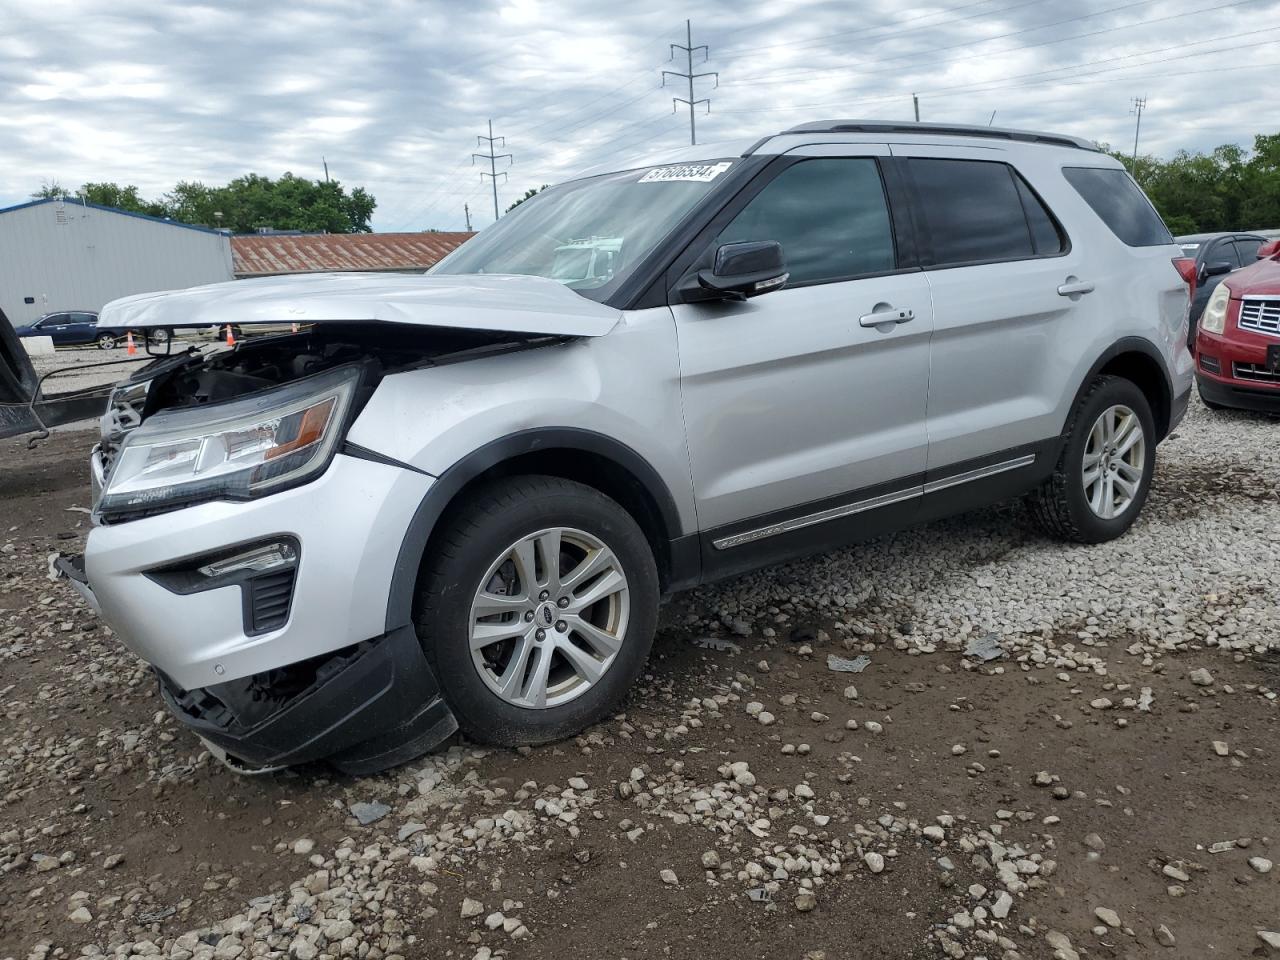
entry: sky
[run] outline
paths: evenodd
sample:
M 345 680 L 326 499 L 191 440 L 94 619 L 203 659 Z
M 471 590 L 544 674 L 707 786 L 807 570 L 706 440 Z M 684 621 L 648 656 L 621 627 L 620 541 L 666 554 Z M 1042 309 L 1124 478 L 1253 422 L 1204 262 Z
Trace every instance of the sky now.
M 685 18 L 691 18 L 697 72 L 716 72 L 696 82 L 698 143 L 754 139 L 802 122 L 839 117 L 911 120 L 916 92 L 923 119 L 1060 131 L 1131 150 L 1134 136 L 1133 98 L 1146 98 L 1139 150 L 1162 156 L 1229 143 L 1250 146 L 1255 133 L 1280 133 L 1280 0 L 947 0 L 915 5 L 887 0 L 801 0 L 610 3 L 599 0 L 424 0 L 177 3 L 133 0 L 0 0 L 0 207 L 24 201 L 46 181 L 73 190 L 86 180 L 136 184 L 145 198 L 158 197 L 181 180 L 218 184 L 248 172 L 324 177 L 367 188 L 378 200 L 372 226 L 379 231 L 465 228 L 464 203 L 477 230 L 494 219 L 491 187 L 471 158 L 490 119 L 500 142 L 499 204 L 504 209 L 527 190 L 602 164 L 625 163 L 690 142 L 686 84 L 661 72 L 686 69 L 685 53 L 668 45 L 685 42 Z

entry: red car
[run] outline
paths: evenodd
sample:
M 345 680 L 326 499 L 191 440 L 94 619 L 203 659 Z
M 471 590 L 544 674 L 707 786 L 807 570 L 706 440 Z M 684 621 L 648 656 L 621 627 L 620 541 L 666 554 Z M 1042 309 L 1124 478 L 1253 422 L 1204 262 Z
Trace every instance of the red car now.
M 1227 407 L 1280 413 L 1280 239 L 1260 246 L 1257 262 L 1230 274 L 1215 290 L 1207 304 L 1199 324 L 1195 343 L 1197 384 L 1201 398 L 1210 409 Z

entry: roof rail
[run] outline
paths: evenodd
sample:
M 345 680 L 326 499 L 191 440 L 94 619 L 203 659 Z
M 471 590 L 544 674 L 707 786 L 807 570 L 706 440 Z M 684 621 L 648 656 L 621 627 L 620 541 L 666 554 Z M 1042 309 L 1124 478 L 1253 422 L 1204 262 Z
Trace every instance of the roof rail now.
M 1085 139 L 1067 135 L 973 125 L 959 125 L 935 123 L 877 121 L 852 119 L 838 119 L 805 123 L 784 130 L 784 134 L 807 133 L 827 133 L 916 134 L 990 138 L 1077 148 L 1096 152 L 1100 149 L 1093 143 Z

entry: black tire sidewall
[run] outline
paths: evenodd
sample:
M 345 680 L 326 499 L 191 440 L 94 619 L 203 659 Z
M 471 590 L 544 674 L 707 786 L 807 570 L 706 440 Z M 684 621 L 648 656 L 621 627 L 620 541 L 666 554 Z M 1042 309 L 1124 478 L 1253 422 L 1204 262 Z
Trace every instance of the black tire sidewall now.
M 436 570 L 426 578 L 415 621 L 427 656 L 461 728 L 474 739 L 503 745 L 531 744 L 563 739 L 616 709 L 646 664 L 656 626 L 659 589 L 653 554 L 639 526 L 619 505 L 591 488 L 571 482 L 552 480 L 497 510 L 484 508 L 493 502 L 480 497 L 461 515 L 452 540 L 457 549 L 446 570 Z M 522 708 L 505 702 L 488 688 L 475 669 L 469 647 L 471 602 L 482 578 L 501 553 L 520 538 L 551 526 L 574 527 L 601 539 L 619 559 L 628 581 L 630 600 L 626 638 L 615 662 L 595 686 L 564 705 L 543 709 Z
M 1116 378 L 1109 380 L 1086 398 L 1078 413 L 1063 454 L 1063 466 L 1066 476 L 1067 506 L 1072 520 L 1086 542 L 1102 542 L 1120 536 L 1132 525 L 1140 514 L 1147 498 L 1154 473 L 1157 446 L 1154 420 L 1148 401 L 1140 389 L 1128 380 Z M 1083 457 L 1090 430 L 1103 411 L 1118 404 L 1129 407 L 1137 414 L 1143 430 L 1146 452 L 1143 475 L 1133 502 L 1121 516 L 1110 519 L 1100 518 L 1090 507 L 1085 493 L 1082 473 Z

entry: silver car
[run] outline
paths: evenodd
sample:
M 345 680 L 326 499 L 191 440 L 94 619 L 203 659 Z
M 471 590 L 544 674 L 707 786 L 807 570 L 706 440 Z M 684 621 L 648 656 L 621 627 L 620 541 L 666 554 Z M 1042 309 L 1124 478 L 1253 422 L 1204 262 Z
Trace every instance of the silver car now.
M 246 770 L 322 759 L 357 774 L 408 760 L 460 730 L 477 741 L 511 745 L 562 739 L 616 709 L 646 662 L 662 597 L 701 583 L 1005 499 L 1023 497 L 1050 535 L 1092 544 L 1124 534 L 1147 498 L 1159 444 L 1185 413 L 1193 372 L 1186 346 L 1188 290 L 1171 261 L 1182 254 L 1139 188 L 1114 159 L 1071 137 L 986 128 L 837 121 L 804 124 L 749 144 L 704 146 L 584 176 L 539 193 L 422 276 L 345 274 L 246 280 L 112 302 L 101 316 L 111 326 L 300 324 L 300 332 L 171 356 L 142 369 L 115 391 L 92 460 L 95 526 L 83 556 L 59 564 L 129 647 L 154 666 L 163 700 L 216 754 Z

